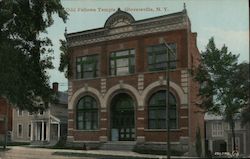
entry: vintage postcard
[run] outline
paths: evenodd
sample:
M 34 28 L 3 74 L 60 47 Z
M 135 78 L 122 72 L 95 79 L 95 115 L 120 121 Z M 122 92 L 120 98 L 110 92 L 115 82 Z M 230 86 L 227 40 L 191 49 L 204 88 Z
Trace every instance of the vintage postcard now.
M 55 13 L 52 17 L 55 23 L 48 28 L 46 34 L 39 35 L 50 38 L 53 44 L 54 55 L 53 64 L 55 68 L 47 71 L 50 77 L 49 82 L 52 88 L 58 94 L 58 102 L 50 103 L 48 109 L 35 114 L 19 107 L 12 107 L 0 99 L 0 139 L 7 144 L 7 150 L 0 149 L 0 159 L 53 158 L 153 158 L 190 157 L 209 157 L 213 156 L 228 157 L 250 157 L 250 128 L 249 123 L 242 126 L 241 117 L 234 118 L 233 128 L 223 115 L 217 116 L 206 113 L 198 105 L 202 103 L 199 91 L 206 86 L 209 82 L 198 83 L 195 72 L 202 60 L 201 54 L 209 50 L 213 53 L 219 52 L 225 46 L 230 55 L 238 55 L 237 63 L 249 64 L 249 2 L 245 0 L 238 1 L 232 0 L 175 0 L 78 0 L 60 0 L 68 16 L 65 24 Z M 65 78 L 65 73 L 57 70 L 64 61 L 65 67 L 69 74 Z M 238 115 L 249 107 L 237 109 Z M 249 74 L 245 73 L 246 78 L 245 82 L 249 81 Z M 213 94 L 213 100 L 220 95 Z M 210 78 L 213 80 L 220 77 L 216 76 Z M 213 50 L 213 43 L 218 49 Z M 5 31 L 6 27 L 0 30 Z

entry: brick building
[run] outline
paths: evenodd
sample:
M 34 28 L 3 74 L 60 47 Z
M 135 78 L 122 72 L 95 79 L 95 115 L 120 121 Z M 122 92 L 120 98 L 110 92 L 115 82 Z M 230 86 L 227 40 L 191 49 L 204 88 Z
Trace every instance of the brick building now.
M 5 118 L 8 113 L 8 121 L 7 119 L 8 124 L 7 129 L 8 127 L 8 140 L 10 140 L 10 136 L 12 129 L 12 107 L 9 105 L 8 104 L 5 99 L 0 97 L 0 143 L 4 141 L 5 131 Z
M 170 59 L 170 89 L 169 93 L 170 107 L 170 126 L 171 130 L 170 135 L 172 148 L 192 154 L 195 152 L 195 137 L 197 128 L 200 128 L 203 140 L 204 124 L 203 115 L 196 113 L 198 109 L 195 104 L 197 100 L 198 85 L 193 79 L 192 72 L 192 68 L 199 64 L 200 55 L 196 45 L 196 33 L 191 32 L 191 24 L 187 14 L 186 9 L 180 12 L 142 20 L 135 20 L 131 14 L 130 14 L 119 9 L 105 21 L 104 27 L 90 30 L 66 34 L 70 55 L 70 63 L 72 75 L 69 79 L 68 130 L 68 143 L 75 144 L 84 143 L 90 146 L 103 145 L 114 142 L 116 144 L 129 142 L 138 145 L 150 146 L 151 148 L 166 149 L 166 70 L 167 52 L 171 52 Z

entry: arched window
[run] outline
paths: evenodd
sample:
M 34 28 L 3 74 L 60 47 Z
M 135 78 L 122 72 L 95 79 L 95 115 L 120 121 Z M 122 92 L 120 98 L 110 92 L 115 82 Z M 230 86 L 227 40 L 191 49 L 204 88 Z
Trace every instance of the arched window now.
M 148 105 L 149 103 L 148 110 L 148 125 L 149 129 L 166 129 L 166 91 L 162 90 L 153 94 L 150 99 Z M 176 129 L 177 127 L 177 115 L 176 104 L 176 100 L 175 96 L 171 93 L 169 95 L 169 102 L 170 106 L 169 111 L 169 120 L 170 128 L 172 129 Z
M 80 130 L 94 130 L 98 128 L 98 108 L 96 100 L 92 97 L 90 96 L 83 96 L 78 102 L 76 108 L 76 115 L 77 115 L 76 119 L 77 123 L 77 129 Z

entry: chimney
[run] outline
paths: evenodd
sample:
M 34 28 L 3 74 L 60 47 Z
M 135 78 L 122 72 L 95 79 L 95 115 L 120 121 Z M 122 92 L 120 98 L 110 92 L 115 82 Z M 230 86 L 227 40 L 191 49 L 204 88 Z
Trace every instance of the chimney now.
M 52 88 L 54 92 L 58 92 L 58 84 L 59 86 L 58 82 L 53 82 L 52 84 Z

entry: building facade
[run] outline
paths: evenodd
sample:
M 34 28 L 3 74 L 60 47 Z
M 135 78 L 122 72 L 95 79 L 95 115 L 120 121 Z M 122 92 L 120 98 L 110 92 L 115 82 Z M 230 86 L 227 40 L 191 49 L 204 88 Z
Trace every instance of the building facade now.
M 195 149 L 195 137 L 197 128 L 200 128 L 203 139 L 204 130 L 203 115 L 198 113 L 198 107 L 194 104 L 197 100 L 198 84 L 194 81 L 192 73 L 192 67 L 199 65 L 200 55 L 196 45 L 196 33 L 191 32 L 191 24 L 187 15 L 186 9 L 180 12 L 136 21 L 132 15 L 119 9 L 109 17 L 102 28 L 93 29 L 74 33 L 66 34 L 67 43 L 69 48 L 70 68 L 71 76 L 69 77 L 68 132 L 68 144 L 74 144 L 101 145 L 110 142 L 117 142 L 128 141 L 133 142 L 137 145 L 141 145 L 165 149 L 167 140 L 166 133 L 166 99 L 167 89 L 166 75 L 167 61 L 170 61 L 170 81 L 169 100 L 170 104 L 169 108 L 170 114 L 169 119 L 171 144 L 173 149 L 177 149 L 184 152 L 194 153 Z M 167 59 L 167 52 L 170 52 L 170 60 Z
M 206 129 L 206 133 L 207 149 L 213 154 L 217 152 L 230 152 L 230 154 L 233 150 L 233 142 L 232 133 L 229 124 L 222 119 L 222 117 L 212 117 L 214 118 L 209 117 L 205 117 Z M 238 151 L 240 155 L 249 155 L 250 153 L 249 147 L 250 145 L 250 125 L 246 124 L 245 126 L 241 126 L 241 122 L 240 120 L 236 120 L 235 125 L 235 140 L 236 148 Z
M 12 129 L 12 108 L 7 102 L 5 99 L 0 97 L 0 143 L 2 143 L 5 139 L 5 134 L 7 133 L 7 140 L 10 141 L 11 139 L 11 134 L 10 136 Z M 7 117 L 7 122 L 6 120 Z M 7 127 L 7 131 L 6 130 Z
M 58 83 L 53 83 L 53 89 L 57 92 L 58 100 L 56 103 L 50 104 L 49 103 L 49 107 L 46 111 L 42 111 L 38 113 L 30 113 L 30 112 L 17 109 L 13 109 L 13 131 L 12 135 L 13 137 L 13 141 L 20 142 L 30 142 L 33 144 L 55 144 L 59 140 L 62 135 L 66 135 L 67 133 L 67 93 L 62 92 L 58 92 Z

